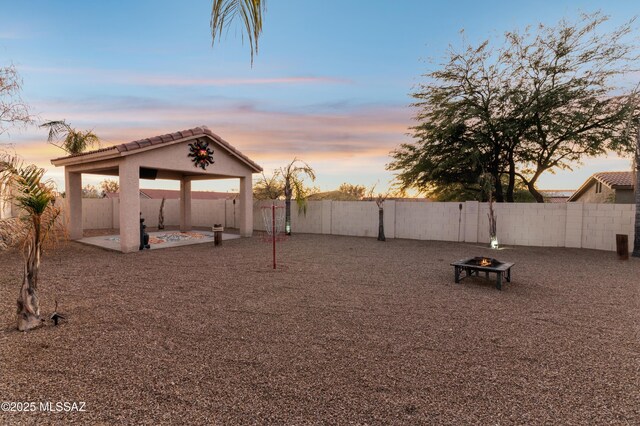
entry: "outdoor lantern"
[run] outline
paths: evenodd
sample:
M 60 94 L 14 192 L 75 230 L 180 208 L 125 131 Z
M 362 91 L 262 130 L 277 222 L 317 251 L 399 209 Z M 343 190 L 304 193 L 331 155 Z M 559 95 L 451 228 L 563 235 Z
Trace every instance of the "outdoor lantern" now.
M 291 224 L 287 222 L 285 226 L 285 232 L 288 236 L 291 232 Z

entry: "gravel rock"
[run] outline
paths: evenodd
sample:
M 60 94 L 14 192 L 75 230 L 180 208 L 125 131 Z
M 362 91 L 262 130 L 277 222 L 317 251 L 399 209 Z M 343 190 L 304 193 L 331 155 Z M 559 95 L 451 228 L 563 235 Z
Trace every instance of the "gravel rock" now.
M 15 303 L 21 277 L 21 257 L 16 253 L 0 253 L 0 393 L 3 401 L 44 402 L 86 402 L 85 412 L 1 412 L 0 424 L 444 424 L 640 424 L 640 366 L 639 319 L 640 259 L 617 260 L 615 253 L 582 249 L 517 247 L 494 251 L 480 245 L 432 241 L 394 240 L 316 235 L 294 235 L 278 245 L 278 269 L 271 268 L 271 246 L 257 237 L 225 241 L 221 247 L 206 244 L 124 254 L 69 242 L 44 255 L 40 276 L 41 311 L 48 317 L 56 304 L 66 318 L 57 328 L 50 323 L 26 334 L 15 330 Z M 473 277 L 454 285 L 452 261 L 481 254 L 514 263 L 511 282 L 496 291 L 493 281 Z

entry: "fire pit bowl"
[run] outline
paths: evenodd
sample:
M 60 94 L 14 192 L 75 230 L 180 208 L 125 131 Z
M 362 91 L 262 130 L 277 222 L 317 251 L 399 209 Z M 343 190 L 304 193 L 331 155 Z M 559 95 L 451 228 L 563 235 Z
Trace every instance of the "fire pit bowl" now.
M 492 258 L 484 257 L 473 257 L 452 262 L 450 266 L 454 266 L 454 271 L 455 283 L 460 283 L 460 279 L 472 276 L 479 276 L 479 272 L 484 272 L 487 279 L 489 278 L 489 273 L 496 273 L 496 288 L 501 291 L 502 287 L 502 282 L 503 276 L 509 283 L 511 280 L 511 275 L 510 270 L 514 263 L 503 262 Z M 464 277 L 461 273 L 464 272 Z

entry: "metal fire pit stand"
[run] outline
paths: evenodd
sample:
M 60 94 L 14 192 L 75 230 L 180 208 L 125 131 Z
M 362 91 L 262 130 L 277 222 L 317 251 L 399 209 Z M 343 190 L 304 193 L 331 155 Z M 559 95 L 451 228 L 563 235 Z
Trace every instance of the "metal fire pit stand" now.
M 496 274 L 496 288 L 501 291 L 502 287 L 502 282 L 503 276 L 506 280 L 506 282 L 511 282 L 511 275 L 510 270 L 514 263 L 502 262 L 494 266 L 481 266 L 473 263 L 476 258 L 467 258 L 469 259 L 464 259 L 451 263 L 454 268 L 455 283 L 460 283 L 461 279 L 472 276 L 479 276 L 479 272 L 485 272 L 485 276 L 488 280 L 490 272 Z M 466 272 L 464 276 L 462 276 L 462 271 Z

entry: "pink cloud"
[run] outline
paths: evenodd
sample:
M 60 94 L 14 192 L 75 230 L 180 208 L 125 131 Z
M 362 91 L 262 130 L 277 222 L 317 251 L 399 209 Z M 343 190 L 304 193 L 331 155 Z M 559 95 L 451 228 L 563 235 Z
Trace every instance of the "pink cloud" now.
M 197 126 L 206 125 L 270 172 L 297 156 L 310 163 L 316 170 L 319 177 L 317 185 L 332 190 L 331 184 L 323 184 L 323 176 L 348 182 L 371 184 L 361 180 L 364 175 L 386 176 L 383 180 L 391 179 L 391 174 L 385 170 L 389 152 L 398 145 L 409 140 L 405 133 L 411 124 L 411 109 L 400 106 L 366 106 L 337 109 L 333 111 L 311 111 L 307 108 L 294 112 L 272 111 L 249 104 L 230 103 L 214 106 L 209 104 L 169 105 L 156 102 L 128 102 L 100 99 L 93 102 L 50 101 L 37 103 L 38 110 L 54 111 L 55 115 L 47 118 L 58 119 L 64 118 L 75 127 L 91 129 L 103 139 L 104 146 L 122 143 Z M 46 130 L 34 128 L 16 140 L 17 149 L 27 160 L 54 171 L 49 160 L 63 154 L 59 149 L 46 144 Z
M 352 84 L 351 80 L 343 78 L 323 76 L 294 76 L 254 78 L 234 77 L 213 78 L 205 77 L 187 77 L 171 75 L 140 73 L 118 70 L 109 70 L 93 68 L 69 68 L 47 67 L 34 67 L 26 66 L 21 69 L 37 73 L 74 76 L 80 76 L 93 81 L 100 81 L 102 85 L 106 82 L 129 85 L 144 86 L 172 86 L 176 87 L 189 86 L 232 86 L 265 85 L 324 84 Z

